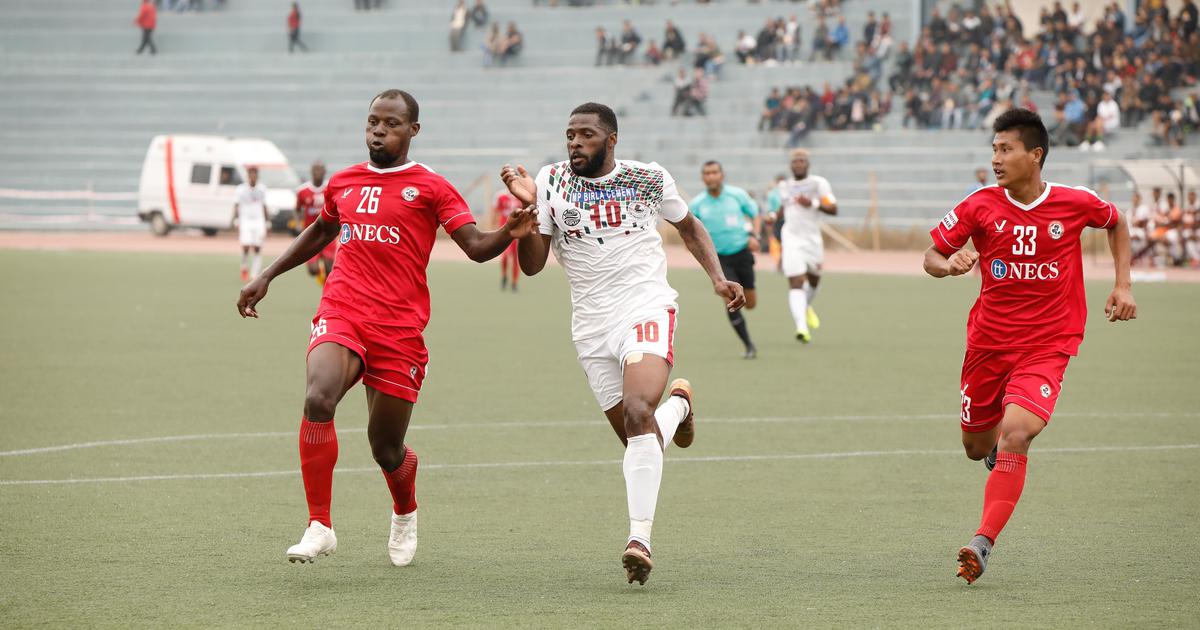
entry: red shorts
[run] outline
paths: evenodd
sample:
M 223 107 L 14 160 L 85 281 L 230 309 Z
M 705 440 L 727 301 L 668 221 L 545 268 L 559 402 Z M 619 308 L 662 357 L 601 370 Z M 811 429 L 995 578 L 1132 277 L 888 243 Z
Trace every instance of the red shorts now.
M 1050 351 L 1007 352 L 980 350 L 968 350 L 964 359 L 960 389 L 962 402 L 960 421 L 962 430 L 968 432 L 981 432 L 990 430 L 1002 420 L 1006 404 L 1015 404 L 1035 414 L 1045 422 L 1049 421 L 1058 398 L 1070 356 L 1062 352 Z
M 308 351 L 323 343 L 330 342 L 343 346 L 355 353 L 363 361 L 363 369 L 359 376 L 364 384 L 388 395 L 415 403 L 426 374 L 428 354 L 420 332 L 413 329 L 369 323 L 331 311 L 319 311 L 312 321 L 312 330 Z

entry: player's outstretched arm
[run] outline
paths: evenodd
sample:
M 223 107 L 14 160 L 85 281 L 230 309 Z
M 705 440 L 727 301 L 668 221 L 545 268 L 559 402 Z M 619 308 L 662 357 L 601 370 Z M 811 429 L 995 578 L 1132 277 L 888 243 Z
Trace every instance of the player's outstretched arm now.
M 507 222 L 497 230 L 482 232 L 474 223 L 468 223 L 454 231 L 450 236 L 471 260 L 480 263 L 488 261 L 500 255 L 515 240 L 536 232 L 536 208 L 529 206 L 511 212 Z
M 928 274 L 936 278 L 961 275 L 969 272 L 980 256 L 975 252 L 961 249 L 948 257 L 943 254 L 931 245 L 925 252 L 923 268 Z
M 534 276 L 543 269 L 548 259 L 550 245 L 550 236 L 542 234 L 536 229 L 531 234 L 518 240 L 518 263 L 525 276 Z M 514 166 L 507 164 L 501 170 L 501 178 L 510 192 L 525 205 L 534 204 L 536 228 L 536 214 L 537 192 L 536 184 L 523 165 Z
M 1130 237 L 1126 218 L 1123 213 L 1117 212 L 1118 221 L 1115 225 L 1107 229 L 1108 242 L 1114 260 L 1115 276 L 1115 285 L 1106 302 L 1105 309 L 1106 318 L 1110 321 L 1125 321 L 1135 319 L 1137 315 L 1137 308 L 1132 295 L 1130 270 L 1132 257 Z
M 317 220 L 296 237 L 283 254 L 241 290 L 237 304 L 238 313 L 243 317 L 258 317 L 256 306 L 266 295 L 270 281 L 277 276 L 312 258 L 328 245 L 338 235 L 340 224 L 327 222 L 323 217 L 318 217 Z
M 679 222 L 672 222 L 688 249 L 705 270 L 713 284 L 714 292 L 726 300 L 728 310 L 732 312 L 742 308 L 745 302 L 744 292 L 741 285 L 726 279 L 721 268 L 711 237 L 701 222 L 689 211 Z

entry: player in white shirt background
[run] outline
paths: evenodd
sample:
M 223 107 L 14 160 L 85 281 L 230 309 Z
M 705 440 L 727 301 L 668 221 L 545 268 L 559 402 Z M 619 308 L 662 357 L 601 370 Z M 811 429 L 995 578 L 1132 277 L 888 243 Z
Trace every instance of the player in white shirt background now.
M 258 183 L 258 169 L 250 165 L 247 169 L 247 182 L 238 185 L 236 192 L 236 201 L 234 205 L 233 219 L 239 232 L 239 241 L 242 249 L 241 276 L 243 282 L 247 282 L 252 277 L 257 277 L 261 270 L 261 250 L 268 224 L 267 207 L 265 202 L 267 191 L 266 187 Z M 252 252 L 253 258 L 249 268 L 246 266 Z
M 631 531 L 621 558 L 629 582 L 645 583 L 652 568 L 650 535 L 661 480 L 665 445 L 691 446 L 694 434 L 692 387 L 684 378 L 672 381 L 668 399 L 659 406 L 672 368 L 677 294 L 667 282 L 667 260 L 657 228 L 660 217 L 670 222 L 711 280 L 715 293 L 724 299 L 730 312 L 742 308 L 745 299 L 742 286 L 725 278 L 709 234 L 683 201 L 670 174 L 658 164 L 616 159 L 617 118 L 608 106 L 587 102 L 573 110 L 565 134 L 569 160 L 543 167 L 533 180 L 522 166 L 505 166 L 500 175 L 511 192 L 525 205 L 536 203 L 539 231 L 519 240 L 518 259 L 523 273 L 531 276 L 543 270 L 551 248 L 567 275 L 572 297 L 572 337 L 592 391 L 618 437 L 626 447 L 623 465 Z
M 777 188 L 782 204 L 774 219 L 784 221 L 781 236 L 781 268 L 789 283 L 789 306 L 795 323 L 797 340 L 807 344 L 811 339 L 813 329 L 820 327 L 820 321 L 812 306 L 820 281 L 823 262 L 823 240 L 820 228 L 821 214 L 837 215 L 837 203 L 829 183 L 825 178 L 809 173 L 810 155 L 807 150 L 797 149 L 791 152 L 790 165 L 793 177 L 778 183 Z

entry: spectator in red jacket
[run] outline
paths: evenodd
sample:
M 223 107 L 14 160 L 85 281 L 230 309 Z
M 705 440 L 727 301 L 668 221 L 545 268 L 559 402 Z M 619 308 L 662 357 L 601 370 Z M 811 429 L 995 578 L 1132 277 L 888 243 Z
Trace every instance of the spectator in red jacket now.
M 143 0 L 141 7 L 134 23 L 141 28 L 143 32 L 141 46 L 137 49 L 136 54 L 140 54 L 148 47 L 151 55 L 156 54 L 156 48 L 152 40 L 152 33 L 156 26 L 157 16 L 157 10 L 151 0 Z
M 300 40 L 301 15 L 297 2 L 293 2 L 291 11 L 287 18 L 287 24 L 289 36 L 288 48 L 289 54 L 294 52 L 295 47 L 299 46 L 303 52 L 308 52 L 307 46 Z

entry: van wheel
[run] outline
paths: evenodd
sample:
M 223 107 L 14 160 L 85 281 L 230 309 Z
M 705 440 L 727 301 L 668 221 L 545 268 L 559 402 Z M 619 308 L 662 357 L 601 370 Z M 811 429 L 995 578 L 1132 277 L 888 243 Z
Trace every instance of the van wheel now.
M 167 235 L 170 230 L 170 226 L 161 212 L 156 212 L 151 213 L 149 220 L 150 228 L 153 234 L 161 237 Z
M 215 228 L 202 228 L 202 233 L 207 237 L 214 237 L 218 234 L 218 230 Z

